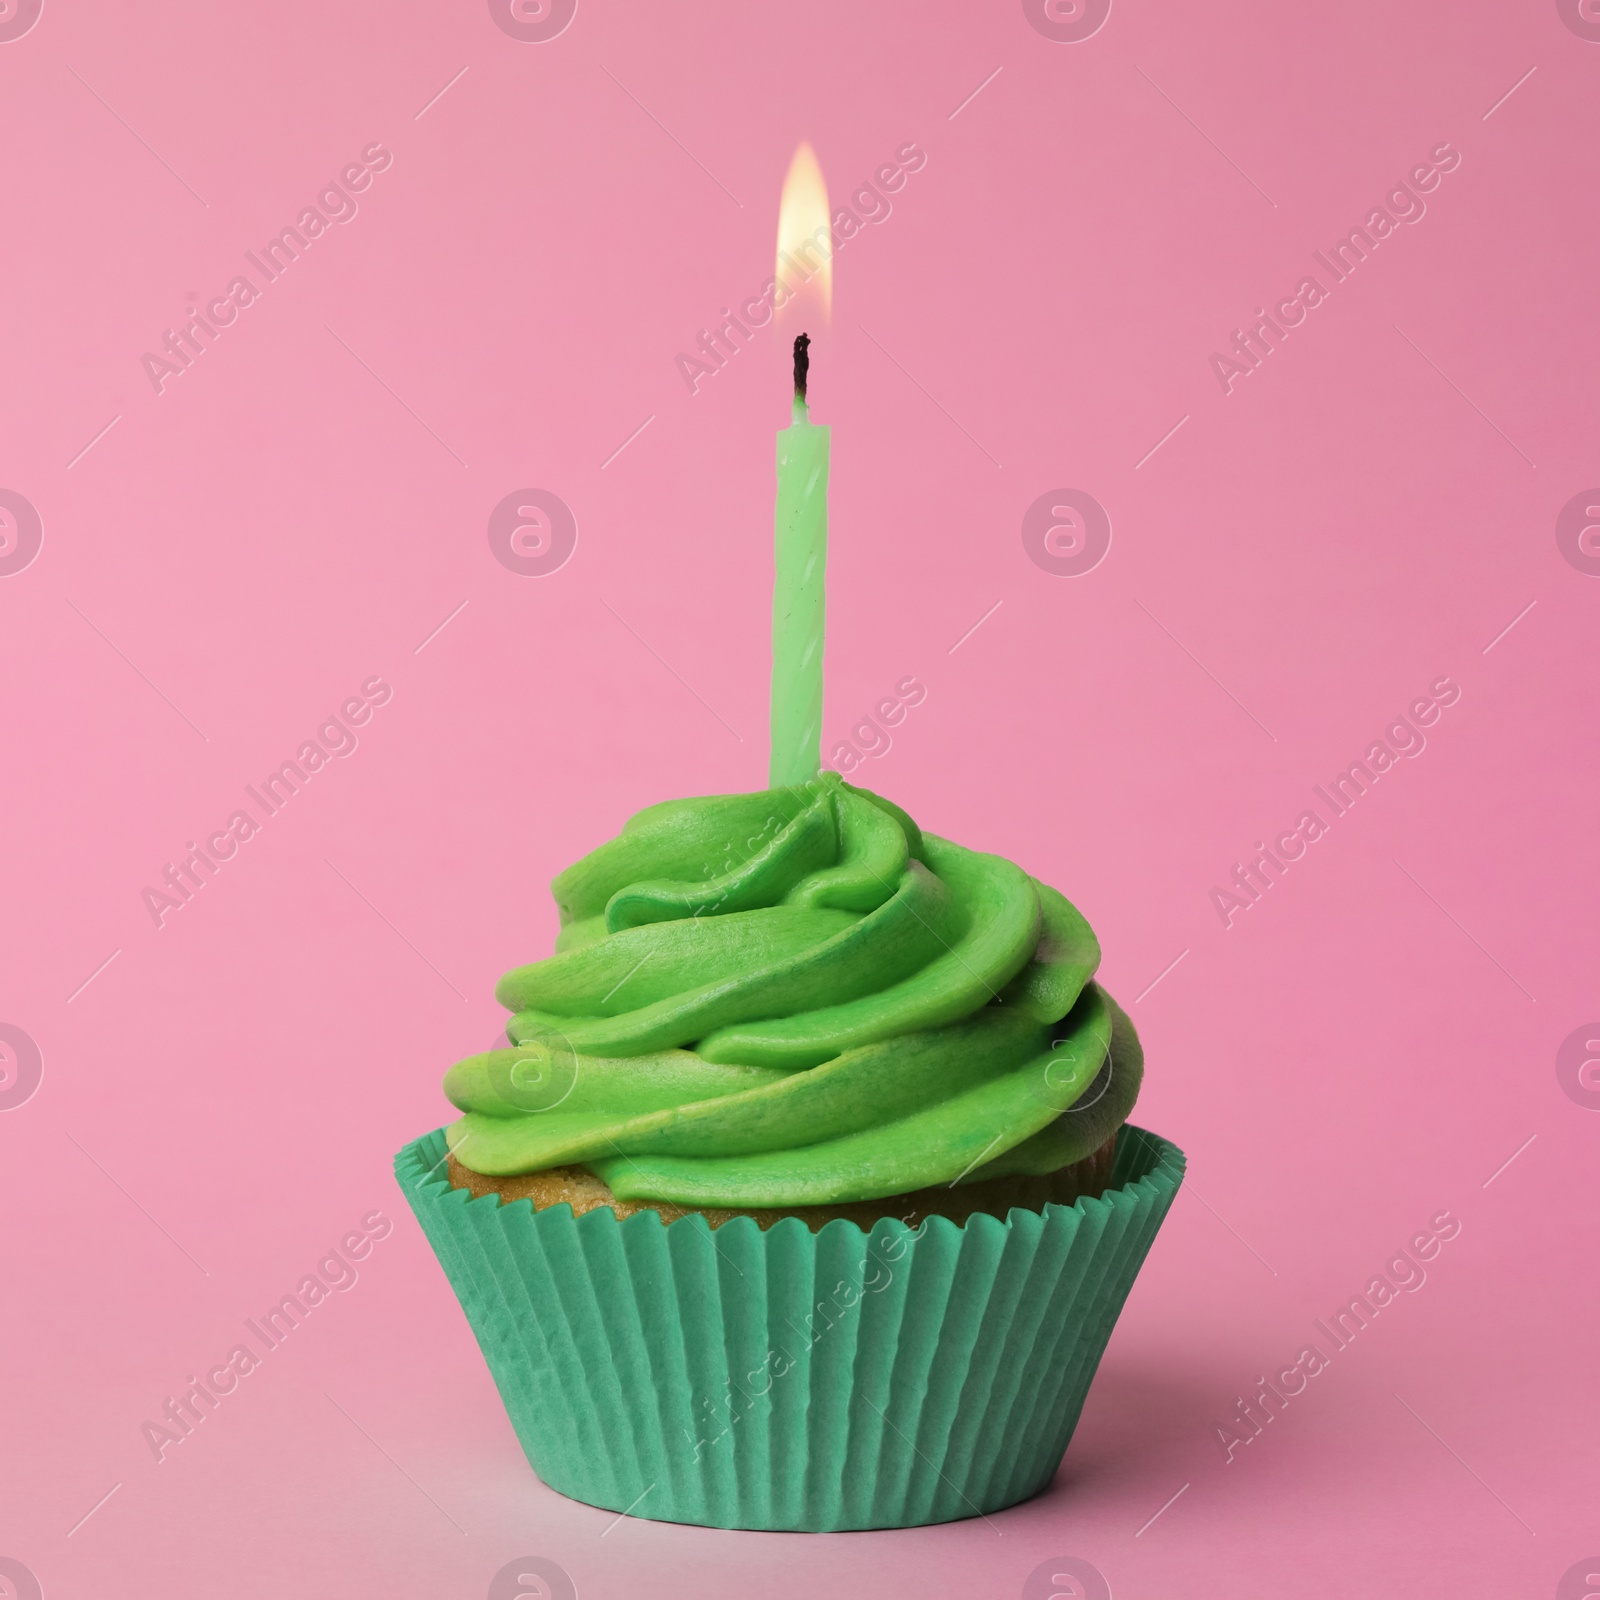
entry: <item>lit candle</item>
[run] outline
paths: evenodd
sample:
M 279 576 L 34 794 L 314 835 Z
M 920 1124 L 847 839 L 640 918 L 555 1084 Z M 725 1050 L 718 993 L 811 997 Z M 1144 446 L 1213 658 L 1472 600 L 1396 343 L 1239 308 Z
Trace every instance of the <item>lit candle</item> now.
M 803 331 L 794 341 L 792 422 L 777 434 L 776 464 L 775 569 L 773 607 L 769 785 L 775 787 L 804 784 L 816 776 L 820 767 L 828 516 L 826 507 L 832 430 L 811 421 L 807 397 L 810 339 Z M 826 322 L 831 312 L 831 233 L 825 184 L 810 145 L 801 144 L 791 164 L 780 207 L 777 274 L 784 293 L 774 304 Z
M 770 735 L 771 742 L 769 784 L 774 787 L 802 784 L 817 775 L 820 765 L 825 619 L 825 578 L 828 528 L 827 505 L 831 428 L 811 423 L 807 396 L 810 339 L 802 332 L 794 342 L 794 394 L 791 426 L 778 432 Z

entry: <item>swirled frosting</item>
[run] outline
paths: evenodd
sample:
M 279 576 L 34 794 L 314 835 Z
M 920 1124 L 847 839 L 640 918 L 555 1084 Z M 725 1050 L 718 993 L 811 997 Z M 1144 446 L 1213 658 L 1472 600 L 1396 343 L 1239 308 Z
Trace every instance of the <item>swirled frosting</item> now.
M 1090 927 L 1065 897 L 1010 862 L 924 833 L 893 803 L 826 773 L 806 786 L 667 802 L 637 813 L 619 835 L 557 876 L 552 887 L 563 924 L 553 957 L 507 972 L 497 987 L 513 1047 L 468 1057 L 447 1072 L 445 1094 L 465 1114 L 448 1130 L 452 1151 L 465 1167 L 496 1176 L 580 1163 L 604 1179 L 619 1198 L 707 1207 L 794 1207 L 880 1198 L 931 1186 L 1053 1171 L 1093 1152 L 1129 1115 L 1142 1076 L 1142 1054 L 1130 1022 L 1092 978 L 1101 953 Z

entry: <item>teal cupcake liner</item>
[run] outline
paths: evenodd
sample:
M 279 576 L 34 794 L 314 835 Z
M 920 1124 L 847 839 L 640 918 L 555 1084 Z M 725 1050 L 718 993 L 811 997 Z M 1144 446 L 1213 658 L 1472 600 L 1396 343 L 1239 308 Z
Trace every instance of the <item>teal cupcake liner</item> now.
M 741 1217 L 712 1230 L 701 1215 L 666 1223 L 649 1210 L 620 1221 L 608 1207 L 577 1217 L 566 1204 L 535 1212 L 530 1200 L 475 1199 L 447 1182 L 443 1129 L 411 1143 L 396 1156 L 396 1176 L 466 1313 L 531 1466 L 550 1488 L 595 1506 L 646 1518 L 727 1528 L 820 1531 L 916 1526 L 995 1512 L 1041 1491 L 1056 1473 L 1120 1309 L 1183 1178 L 1184 1153 L 1160 1137 L 1127 1125 L 1119 1134 L 1112 1184 L 1100 1197 L 956 1223 L 933 1217 L 918 1229 L 884 1218 L 869 1232 L 839 1219 L 815 1233 L 796 1217 L 765 1230 Z

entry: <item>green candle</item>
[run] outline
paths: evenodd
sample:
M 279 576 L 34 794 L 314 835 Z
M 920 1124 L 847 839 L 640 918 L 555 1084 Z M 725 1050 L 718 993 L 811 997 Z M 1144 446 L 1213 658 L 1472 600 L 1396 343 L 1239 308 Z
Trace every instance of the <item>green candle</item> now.
M 827 497 L 831 428 L 811 423 L 806 395 L 810 340 L 804 332 L 795 339 L 792 425 L 777 434 L 777 496 L 776 500 L 769 786 L 801 785 L 816 776 L 820 767 L 827 539 Z

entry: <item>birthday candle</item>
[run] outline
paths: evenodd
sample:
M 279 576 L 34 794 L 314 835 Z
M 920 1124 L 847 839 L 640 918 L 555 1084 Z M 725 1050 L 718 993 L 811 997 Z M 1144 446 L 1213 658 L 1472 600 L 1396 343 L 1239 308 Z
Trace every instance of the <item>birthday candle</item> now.
M 819 772 L 823 691 L 830 428 L 812 423 L 807 394 L 811 339 L 802 331 L 794 341 L 792 424 L 778 433 L 769 784 L 774 787 L 805 784 Z M 802 141 L 790 163 L 780 203 L 774 302 L 781 323 L 824 331 L 831 316 L 833 244 L 825 180 L 810 144 Z
M 773 787 L 801 784 L 818 774 L 820 762 L 825 616 L 825 582 L 828 528 L 827 497 L 832 429 L 811 422 L 807 397 L 810 339 L 803 332 L 794 343 L 794 394 L 791 426 L 778 433 L 772 650 L 773 656 L 770 726 L 771 743 L 769 784 Z

